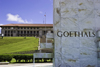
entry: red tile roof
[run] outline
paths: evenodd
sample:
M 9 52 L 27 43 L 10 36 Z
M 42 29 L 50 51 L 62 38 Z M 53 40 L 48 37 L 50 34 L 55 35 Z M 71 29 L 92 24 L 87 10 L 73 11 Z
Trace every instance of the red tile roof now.
M 7 24 L 5 25 L 0 25 L 0 27 L 7 26 L 16 26 L 23 27 L 21 26 L 26 27 L 46 27 L 44 26 L 49 27 L 53 27 L 53 24 Z

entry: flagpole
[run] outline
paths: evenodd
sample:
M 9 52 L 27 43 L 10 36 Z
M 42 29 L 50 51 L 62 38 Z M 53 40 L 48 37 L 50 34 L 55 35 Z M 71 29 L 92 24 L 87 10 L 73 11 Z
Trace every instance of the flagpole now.
M 44 17 L 43 19 L 43 25 L 44 23 Z
M 44 16 L 45 16 L 45 37 L 46 35 L 46 12 Z
M 46 36 L 46 12 L 44 16 L 45 16 L 45 38 Z M 47 37 L 46 39 L 46 46 L 47 44 Z

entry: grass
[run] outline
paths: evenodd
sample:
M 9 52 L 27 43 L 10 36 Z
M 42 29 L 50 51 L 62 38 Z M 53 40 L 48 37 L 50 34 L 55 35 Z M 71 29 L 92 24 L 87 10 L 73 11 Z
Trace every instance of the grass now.
M 17 52 L 28 51 L 33 50 L 37 50 L 37 48 L 36 48 L 38 45 L 38 40 L 40 39 L 33 37 L 26 37 L 26 39 L 23 38 L 25 37 L 4 37 L 2 40 L 0 37 L 0 54 L 10 53 Z

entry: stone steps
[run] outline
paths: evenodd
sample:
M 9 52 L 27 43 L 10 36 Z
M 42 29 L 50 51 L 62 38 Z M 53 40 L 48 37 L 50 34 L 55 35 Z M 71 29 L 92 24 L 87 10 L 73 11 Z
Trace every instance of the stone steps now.
M 53 34 L 49 32 L 48 32 L 46 36 L 48 38 L 40 38 L 39 41 L 39 48 L 40 52 L 38 53 L 34 53 L 34 58 L 33 56 L 34 62 L 35 64 L 35 58 L 53 58 L 53 47 L 54 49 L 53 40 L 51 38 L 53 38 L 52 34 L 53 36 Z M 50 35 L 50 36 L 49 37 L 49 35 Z M 47 53 L 44 53 L 45 52 Z M 49 39 L 49 38 L 50 38 L 50 39 Z

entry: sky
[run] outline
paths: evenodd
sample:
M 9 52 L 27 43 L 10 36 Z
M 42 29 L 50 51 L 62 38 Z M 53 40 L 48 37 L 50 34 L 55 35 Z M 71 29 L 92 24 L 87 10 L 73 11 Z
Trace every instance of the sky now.
M 46 24 L 53 24 L 53 0 L 0 0 L 0 25 L 11 24 L 43 24 L 44 21 L 45 23 L 45 16 L 44 16 L 46 13 Z M 1 27 L 0 29 L 1 31 Z

